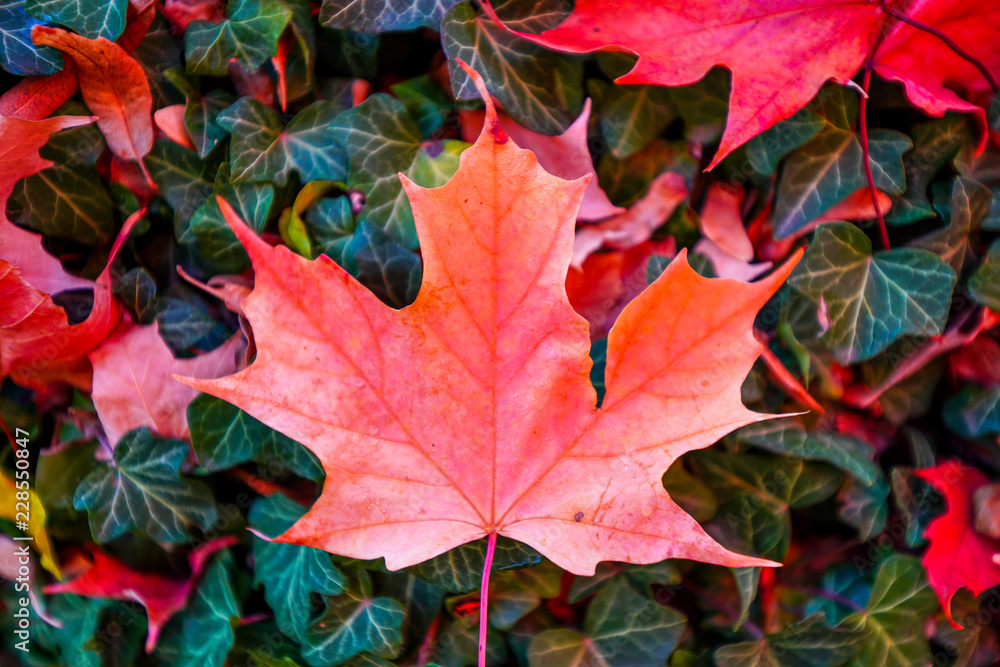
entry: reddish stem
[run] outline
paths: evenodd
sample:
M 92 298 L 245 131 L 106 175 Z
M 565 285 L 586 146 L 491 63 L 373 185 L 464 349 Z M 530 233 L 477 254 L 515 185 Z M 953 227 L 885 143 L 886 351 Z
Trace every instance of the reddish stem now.
M 926 32 L 940 39 L 958 55 L 977 68 L 987 80 L 995 93 L 1000 92 L 1000 84 L 986 66 L 977 58 L 963 49 L 947 35 L 941 31 L 931 26 L 909 16 L 893 8 L 883 4 L 883 10 L 888 14 L 916 29 Z
M 482 577 L 480 597 L 480 621 L 479 630 L 478 667 L 486 667 L 486 649 L 488 614 L 487 611 L 488 599 L 489 581 L 497 538 L 497 533 L 491 532 L 488 536 L 488 540 L 486 556 Z
M 881 211 L 879 207 L 877 192 L 874 183 L 869 156 L 869 144 L 868 139 L 866 110 L 868 98 L 868 93 L 872 71 L 870 65 L 864 68 L 863 93 L 860 97 L 859 121 L 864 166 L 869 190 L 879 225 L 880 236 L 885 250 L 891 249 L 886 225 Z

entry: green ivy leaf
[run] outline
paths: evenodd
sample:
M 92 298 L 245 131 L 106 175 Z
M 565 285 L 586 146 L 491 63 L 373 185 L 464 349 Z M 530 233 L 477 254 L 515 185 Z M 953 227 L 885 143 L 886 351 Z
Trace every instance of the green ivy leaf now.
M 185 443 L 154 438 L 146 427 L 128 432 L 115 447 L 113 461 L 101 463 L 81 483 L 74 496 L 74 508 L 88 511 L 92 534 L 97 542 L 107 542 L 127 532 L 133 532 L 161 542 L 183 542 L 190 539 L 189 529 L 192 524 L 206 530 L 216 519 L 216 509 L 210 489 L 202 483 L 182 478 L 178 471 L 189 450 Z
M 213 192 L 218 164 L 201 159 L 196 152 L 178 145 L 171 141 L 156 141 L 150 153 L 145 158 L 145 163 L 160 193 L 174 211 L 175 231 L 186 229 L 189 219 L 197 209 Z
M 736 176 L 745 175 L 755 172 L 762 175 L 770 175 L 774 174 L 781 159 L 789 153 L 810 141 L 826 126 L 825 120 L 807 106 L 797 112 L 793 116 L 778 123 L 753 138 L 735 152 L 733 157 L 726 164 L 726 169 L 736 171 Z
M 60 52 L 52 47 L 35 45 L 30 35 L 33 27 L 44 24 L 28 14 L 25 10 L 25 0 L 15 0 L 0 5 L 0 66 L 10 74 L 26 76 L 41 76 L 54 74 L 63 68 L 63 60 Z
M 48 616 L 63 627 L 57 627 L 46 622 L 33 623 L 31 648 L 34 652 L 34 641 L 46 649 L 57 658 L 52 664 L 79 667 L 101 667 L 102 657 L 93 641 L 93 637 L 100 627 L 103 612 L 109 607 L 109 600 L 66 594 L 49 597 L 46 602 Z
M 671 89 L 662 86 L 644 85 L 611 85 L 592 78 L 588 83 L 588 88 L 595 102 L 600 133 L 612 155 L 618 158 L 624 158 L 643 149 L 675 119 L 676 112 L 671 101 Z
M 157 308 L 156 299 L 157 288 L 151 275 L 143 267 L 137 267 L 126 272 L 114 287 L 114 294 L 123 304 L 134 318 L 134 321 L 140 324 L 149 324 L 155 321 Z
M 862 440 L 825 431 L 808 432 L 793 420 L 783 420 L 758 423 L 738 430 L 734 435 L 736 440 L 779 454 L 785 454 L 808 460 L 823 461 L 841 469 L 866 484 L 872 484 L 881 477 L 881 467 L 872 461 L 875 452 L 873 446 Z
M 674 103 L 685 123 L 684 134 L 685 138 L 696 143 L 705 144 L 715 142 L 721 135 L 727 118 L 730 95 L 730 78 L 728 70 L 722 67 L 714 67 L 699 81 L 693 84 L 669 89 Z
M 128 0 L 26 0 L 24 5 L 27 12 L 38 19 L 66 27 L 89 39 L 105 38 L 113 42 L 122 34 L 126 23 L 126 11 L 128 7 Z
M 292 12 L 285 3 L 278 0 L 230 0 L 227 7 L 227 20 L 217 24 L 202 20 L 194 21 L 187 27 L 185 43 L 185 56 L 188 73 L 218 76 L 224 76 L 227 72 L 229 61 L 234 58 L 249 71 L 256 71 L 267 59 L 277 55 L 279 37 L 291 20 Z
M 315 102 L 299 113 L 285 127 L 276 112 L 253 98 L 242 98 L 217 116 L 217 123 L 234 137 L 229 149 L 233 184 L 261 181 L 273 181 L 282 186 L 286 184 L 291 171 L 297 172 L 302 183 L 318 180 L 342 181 L 346 177 L 344 158 L 328 132 L 328 126 L 333 122 L 340 109 L 335 103 L 324 101 Z
M 277 624 L 283 633 L 299 641 L 304 639 L 306 629 L 312 619 L 311 595 L 336 595 L 344 591 L 345 577 L 333 564 L 329 554 L 323 550 L 297 545 L 274 543 L 255 537 L 253 545 L 255 583 L 264 585 L 266 602 L 274 611 Z M 304 514 L 305 509 L 282 495 L 276 494 L 269 497 L 258 499 L 251 508 L 249 516 L 250 525 L 262 534 L 272 537 L 280 535 Z
M 456 4 L 458 0 L 323 0 L 320 15 L 320 22 L 326 27 L 366 33 L 376 33 L 413 30 L 423 27 L 438 30 L 442 19 L 449 8 Z
M 827 625 L 822 614 L 815 614 L 790 625 L 780 632 L 768 635 L 758 641 L 729 645 L 717 649 L 714 655 L 717 667 L 840 667 L 856 656 L 860 649 L 859 642 L 863 633 L 856 628 L 840 627 L 831 628 Z
M 878 570 L 866 610 L 851 615 L 841 624 L 846 627 L 856 627 L 864 632 L 860 655 L 851 663 L 852 667 L 865 667 L 878 664 L 887 667 L 923 667 L 931 662 L 931 655 L 922 630 L 926 616 L 934 611 L 938 605 L 935 595 L 928 585 L 923 567 L 917 559 L 909 556 L 893 555 L 883 561 Z
M 910 247 L 923 248 L 942 257 L 959 276 L 964 266 L 972 254 L 971 235 L 990 211 L 992 196 L 989 189 L 974 181 L 961 177 L 955 177 L 952 182 L 949 202 L 945 217 L 951 219 L 945 228 L 922 237 L 910 244 Z
M 188 96 L 184 115 L 186 127 L 200 157 L 204 159 L 228 133 L 217 121 L 218 115 L 236 101 L 233 95 L 227 91 L 221 90 L 214 90 L 202 95 L 192 95 Z
M 612 585 L 600 592 L 588 606 L 582 634 L 569 629 L 547 630 L 537 635 L 531 642 L 528 654 L 530 667 L 568 667 L 590 663 L 615 667 L 661 667 L 676 646 L 686 626 L 686 618 L 681 614 L 637 593 L 628 586 Z
M 205 573 L 184 613 L 173 618 L 166 627 L 155 653 L 173 667 L 222 667 L 234 642 L 233 628 L 239 617 L 239 608 L 231 580 L 232 557 L 226 553 L 216 558 Z
M 461 545 L 441 555 L 409 568 L 405 570 L 446 591 L 454 593 L 463 593 L 479 589 L 485 563 L 486 547 L 486 538 Z M 491 572 L 499 572 L 536 565 L 542 562 L 542 557 L 531 547 L 501 536 L 497 541 Z
M 671 466 L 663 477 L 664 485 L 673 500 L 686 512 L 700 522 L 707 522 L 715 516 L 718 510 L 718 502 L 711 489 L 699 479 L 691 475 L 682 462 Z
M 1000 433 L 1000 387 L 982 388 L 967 384 L 948 398 L 943 407 L 944 422 L 954 432 L 971 439 Z
M 995 240 L 990 246 L 982 263 L 968 278 L 968 287 L 969 293 L 973 300 L 995 311 L 1000 311 L 1000 240 Z
M 509 630 L 521 619 L 539 607 L 544 599 L 551 599 L 559 596 L 562 570 L 547 561 L 536 566 L 521 570 L 502 572 L 491 579 L 488 606 L 489 625 L 502 630 Z
M 842 480 L 841 474 L 831 467 L 795 458 L 753 454 L 726 454 L 714 451 L 702 451 L 688 457 L 696 476 L 711 488 L 720 501 L 719 514 L 709 526 L 711 532 L 720 533 L 736 546 L 752 550 L 762 556 L 780 561 L 785 557 L 791 540 L 790 509 L 807 507 L 821 502 L 835 493 Z
M 88 246 L 105 245 L 116 232 L 113 202 L 97 170 L 94 166 L 105 146 L 103 138 L 96 126 L 87 125 L 70 129 L 53 136 L 40 152 L 42 157 L 52 161 L 53 165 L 17 182 L 7 203 L 7 215 L 11 222 L 47 235 L 71 239 Z M 82 108 L 71 107 L 72 112 L 88 113 Z
M 401 308 L 413 302 L 419 290 L 422 273 L 422 263 L 417 255 L 389 238 L 380 228 L 363 221 L 358 226 L 345 251 L 347 265 L 356 266 L 358 280 L 367 287 L 386 304 L 397 308 Z
M 422 187 L 437 187 L 446 183 L 458 168 L 458 156 L 469 145 L 455 140 L 424 143 L 420 130 L 402 102 L 386 94 L 376 94 L 357 106 L 339 115 L 330 130 L 332 136 L 349 161 L 347 185 L 365 194 L 365 206 L 361 215 L 369 224 L 378 225 L 396 240 L 408 248 L 416 248 L 417 242 L 412 210 L 403 190 L 398 174 L 402 172 Z
M 393 93 L 404 105 L 411 116 L 415 121 L 423 137 L 431 137 L 442 128 L 452 110 L 452 101 L 432 74 L 425 74 L 390 86 Z
M 351 586 L 344 595 L 326 598 L 326 609 L 323 615 L 313 622 L 306 632 L 303 656 L 308 663 L 317 667 L 328 665 L 338 665 L 363 652 L 367 651 L 383 658 L 395 658 L 403 647 L 401 629 L 405 616 L 405 611 L 400 603 L 389 597 L 372 597 L 366 572 L 358 571 L 360 583 Z
M 860 541 L 867 541 L 880 534 L 885 527 L 888 511 L 889 484 L 884 475 L 880 475 L 872 484 L 865 484 L 854 478 L 848 478 L 838 497 L 840 502 L 837 515 L 847 524 L 857 528 Z
M 324 472 L 319 462 L 309 450 L 282 434 L 268 427 L 234 406 L 220 399 L 202 394 L 189 404 L 187 411 L 192 447 L 201 466 L 212 472 L 231 468 L 249 461 L 263 461 L 276 462 L 303 477 L 315 480 L 322 479 Z
M 934 211 L 927 196 L 927 189 L 932 179 L 946 164 L 954 159 L 963 145 L 972 138 L 972 132 L 965 114 L 947 114 L 942 118 L 928 120 L 914 127 L 910 134 L 913 142 L 913 149 L 905 154 L 903 162 L 905 172 L 906 190 L 902 195 L 893 196 L 892 206 L 885 219 L 888 224 L 904 225 L 934 216 Z
M 785 162 L 775 206 L 775 236 L 781 240 L 802 229 L 840 201 L 867 185 L 860 140 L 853 128 L 858 108 L 856 94 L 839 86 L 828 85 L 821 90 L 812 106 L 827 124 L 813 139 L 790 155 Z M 910 139 L 901 133 L 888 130 L 869 131 L 869 159 L 875 187 L 886 193 L 899 194 L 906 188 L 902 155 L 912 147 Z
M 926 250 L 905 248 L 873 253 L 871 242 L 865 234 L 850 223 L 829 223 L 819 227 L 802 261 L 789 279 L 789 284 L 816 302 L 822 299 L 828 309 L 830 325 L 820 339 L 840 363 L 851 364 L 871 358 L 904 335 L 937 335 L 941 333 L 948 314 L 952 292 L 957 280 L 955 273 L 944 261 Z
M 681 575 L 670 560 L 648 565 L 634 565 L 610 562 L 598 563 L 594 576 L 586 577 L 578 576 L 573 579 L 568 595 L 568 602 L 573 603 L 578 602 L 598 592 L 613 583 L 630 586 L 638 593 L 649 595 L 651 584 L 676 585 L 681 582 Z
M 488 88 L 500 101 L 505 111 L 519 124 L 540 133 L 554 135 L 562 134 L 578 116 L 583 102 L 583 67 L 581 58 L 555 53 L 517 36 L 478 13 L 468 1 L 453 7 L 445 16 L 441 30 L 443 48 L 449 60 L 449 71 L 453 89 L 458 100 L 480 100 L 479 95 L 471 80 L 457 64 L 456 59 L 462 59 L 481 74 Z

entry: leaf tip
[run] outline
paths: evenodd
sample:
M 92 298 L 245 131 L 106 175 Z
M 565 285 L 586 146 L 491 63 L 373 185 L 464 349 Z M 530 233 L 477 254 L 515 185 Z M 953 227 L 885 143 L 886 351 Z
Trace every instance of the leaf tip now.
M 496 108 L 492 98 L 481 75 L 473 68 L 461 59 L 456 57 L 457 63 L 472 80 L 485 104 L 486 110 L 483 131 L 489 132 L 495 144 L 505 144 L 509 138 L 507 134 L 500 124 Z

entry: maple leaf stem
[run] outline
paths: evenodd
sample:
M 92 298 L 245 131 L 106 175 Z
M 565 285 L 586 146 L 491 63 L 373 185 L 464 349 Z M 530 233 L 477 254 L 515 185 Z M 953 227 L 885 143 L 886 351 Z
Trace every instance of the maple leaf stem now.
M 958 55 L 977 68 L 987 80 L 995 93 L 1000 93 L 1000 84 L 986 66 L 977 58 L 963 49 L 945 33 L 929 25 L 908 16 L 904 13 L 883 4 L 883 9 L 886 13 L 915 28 L 933 35 L 941 40 Z
M 874 183 L 870 162 L 866 110 L 868 98 L 868 93 L 872 71 L 871 66 L 865 66 L 862 88 L 864 94 L 860 95 L 859 122 L 863 160 L 868 187 L 879 225 L 880 236 L 885 250 L 891 250 L 886 224 L 879 206 L 877 193 Z
M 487 610 L 490 573 L 492 566 L 497 538 L 497 532 L 489 532 L 486 555 L 482 577 L 480 596 L 480 620 L 479 629 L 478 662 L 479 667 L 486 667 L 486 647 L 488 614 Z

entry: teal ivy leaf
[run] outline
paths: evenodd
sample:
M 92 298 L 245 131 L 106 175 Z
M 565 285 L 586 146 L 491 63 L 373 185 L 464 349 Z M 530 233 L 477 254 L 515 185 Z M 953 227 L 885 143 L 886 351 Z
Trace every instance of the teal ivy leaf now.
M 790 155 L 785 161 L 775 206 L 775 236 L 781 240 L 804 228 L 840 201 L 867 185 L 860 140 L 853 127 L 857 115 L 858 105 L 855 93 L 839 86 L 827 85 L 820 91 L 814 107 L 825 122 L 825 127 L 813 139 Z M 876 189 L 891 194 L 900 194 L 906 189 L 902 155 L 913 146 L 909 138 L 898 132 L 887 130 L 871 130 L 869 134 L 869 160 Z
M 453 103 L 433 75 L 425 74 L 390 86 L 392 92 L 404 105 L 416 123 L 423 137 L 430 137 L 442 128 L 452 110 Z
M 907 191 L 892 198 L 892 207 L 885 218 L 887 224 L 904 225 L 923 219 L 934 217 L 934 211 L 927 196 L 928 185 L 938 172 L 950 161 L 954 159 L 963 145 L 972 139 L 972 130 L 966 115 L 950 113 L 939 119 L 931 119 L 916 126 L 910 133 L 913 143 L 913 149 L 905 154 L 903 161 Z
M 125 29 L 128 0 L 25 0 L 25 8 L 28 13 L 41 20 L 64 26 L 89 39 L 105 38 L 114 42 Z
M 352 257 L 347 261 L 357 267 L 357 278 L 386 304 L 397 308 L 401 308 L 413 302 L 419 290 L 422 274 L 422 263 L 416 254 L 387 237 L 381 229 L 364 221 L 359 224 L 347 251 Z
M 562 574 L 562 570 L 550 563 L 545 562 L 534 567 L 520 570 L 503 572 L 491 578 L 488 605 L 488 619 L 491 626 L 508 632 L 517 622 L 540 606 L 543 600 L 556 598 L 559 594 Z
M 218 164 L 201 159 L 196 152 L 181 146 L 171 141 L 156 141 L 152 149 L 145 159 L 145 164 L 160 193 L 174 211 L 175 232 L 186 229 L 189 219 L 207 197 L 213 193 Z
M 88 125 L 70 129 L 53 136 L 40 152 L 41 157 L 53 161 L 53 165 L 17 182 L 7 203 L 7 217 L 14 223 L 46 235 L 71 239 L 87 246 L 105 245 L 116 231 L 113 201 L 94 164 L 104 148 L 104 140 L 96 126 Z
M 156 319 L 161 336 L 176 356 L 187 357 L 197 351 L 210 350 L 222 344 L 233 333 L 224 323 L 212 317 L 196 295 L 184 299 L 175 296 L 162 296 L 158 300 Z M 194 294 L 190 289 L 176 290 L 186 295 Z
M 858 609 L 865 606 L 871 594 L 872 584 L 868 571 L 852 563 L 839 563 L 831 566 L 823 575 L 819 594 L 811 599 L 804 608 L 804 615 L 811 615 L 821 612 L 825 615 L 827 622 L 832 625 L 839 625 L 843 619 Z M 823 596 L 830 593 L 835 595 Z
M 860 650 L 859 642 L 863 634 L 859 629 L 850 627 L 828 627 L 822 614 L 814 614 L 789 626 L 780 632 L 768 635 L 755 642 L 747 642 L 725 646 L 714 651 L 715 662 L 718 667 L 840 667 L 856 656 Z
M 689 456 L 688 461 L 697 477 L 710 488 L 719 500 L 719 514 L 709 526 L 709 532 L 723 534 L 719 538 L 731 543 L 731 547 L 754 551 L 764 557 L 779 561 L 784 559 L 791 541 L 791 510 L 815 505 L 833 495 L 842 482 L 842 475 L 832 467 L 787 456 L 724 453 L 713 451 L 702 451 Z
M 234 103 L 235 99 L 231 93 L 223 90 L 214 90 L 204 95 L 188 95 L 184 116 L 185 120 L 185 125 L 201 159 L 206 158 L 216 145 L 226 137 L 228 132 L 218 124 L 217 118 L 220 113 Z
M 576 576 L 569 589 L 568 602 L 574 604 L 602 590 L 611 584 L 631 586 L 638 594 L 649 595 L 651 584 L 670 585 L 681 584 L 681 574 L 670 560 L 648 565 L 635 565 L 611 562 L 602 562 L 598 564 L 594 575 L 589 577 Z
M 292 18 L 292 11 L 282 0 L 230 0 L 227 7 L 227 20 L 217 24 L 201 20 L 192 22 L 186 31 L 185 50 L 188 73 L 218 76 L 226 75 L 229 61 L 234 58 L 249 71 L 256 71 L 267 59 L 277 55 L 279 38 Z
M 397 657 L 402 647 L 402 626 L 406 613 L 399 601 L 386 597 L 372 597 L 371 585 L 367 575 L 362 569 L 356 573 L 356 579 L 344 594 L 336 597 L 326 597 L 326 611 L 310 625 L 306 633 L 303 656 L 308 663 L 316 667 L 341 664 L 365 651 L 387 659 Z
M 334 566 L 328 553 L 322 550 L 298 545 L 274 543 L 255 537 L 253 545 L 255 583 L 264 585 L 266 603 L 274 610 L 277 624 L 283 633 L 299 641 L 304 639 L 306 629 L 313 617 L 311 598 L 312 594 L 337 595 L 344 591 L 345 579 L 342 573 Z M 250 509 L 249 524 L 256 530 L 269 537 L 279 536 L 304 514 L 305 509 L 282 495 L 277 494 L 258 499 Z
M 365 33 L 376 33 L 413 30 L 423 27 L 438 30 L 442 19 L 449 8 L 456 4 L 459 0 L 323 0 L 320 15 L 320 22 L 326 27 Z
M 611 667 L 661 667 L 676 646 L 686 626 L 686 618 L 681 614 L 634 591 L 631 587 L 615 584 L 603 589 L 588 605 L 582 633 L 567 629 L 547 630 L 538 634 L 531 642 L 528 653 L 530 667 L 569 667 L 585 664 L 607 665 Z
M 74 508 L 88 511 L 92 534 L 97 542 L 107 542 L 127 532 L 133 532 L 161 542 L 184 542 L 190 539 L 189 527 L 196 526 L 206 530 L 215 520 L 217 511 L 209 488 L 202 483 L 183 478 L 179 474 L 179 469 L 188 453 L 186 443 L 155 438 L 146 427 L 129 431 L 115 447 L 113 461 L 100 463 L 81 483 L 74 496 Z
M 323 478 L 324 472 L 316 457 L 305 447 L 278 432 L 271 429 L 238 408 L 220 399 L 202 394 L 189 404 L 187 411 L 192 447 L 201 466 L 212 472 L 231 468 L 249 461 L 264 461 L 277 463 L 305 478 L 316 480 Z
M 229 163 L 223 163 L 216 174 L 212 196 L 207 197 L 195 211 L 185 225 L 183 220 L 175 220 L 175 234 L 179 242 L 214 273 L 239 273 L 250 266 L 249 258 L 225 220 L 215 196 L 222 196 L 251 228 L 260 233 L 266 225 L 275 195 L 274 186 L 268 182 L 231 184 Z
M 875 452 L 874 447 L 865 441 L 827 431 L 808 432 L 796 422 L 785 419 L 754 424 L 739 430 L 733 435 L 737 440 L 778 454 L 785 454 L 808 460 L 823 461 L 839 468 L 866 484 L 872 484 L 881 477 L 881 468 L 872 461 Z
M 449 60 L 450 79 L 457 100 L 480 100 L 479 95 L 471 80 L 457 64 L 457 59 L 463 60 L 481 74 L 488 88 L 500 101 L 505 111 L 519 124 L 537 132 L 553 136 L 563 133 L 578 116 L 583 102 L 583 63 L 582 58 L 555 53 L 515 35 L 505 28 L 497 25 L 484 15 L 478 14 L 470 2 L 464 2 L 453 7 L 445 16 L 441 30 L 443 48 Z
M 1000 387 L 982 388 L 967 384 L 947 399 L 943 408 L 944 423 L 953 431 L 967 438 L 977 438 L 1000 433 Z
M 235 639 L 233 628 L 239 617 L 239 607 L 231 581 L 232 557 L 226 552 L 215 559 L 202 578 L 192 599 L 183 613 L 173 617 L 164 630 L 164 634 L 157 647 L 156 654 L 173 667 L 222 667 Z
M 93 641 L 93 637 L 99 630 L 103 613 L 109 606 L 109 601 L 105 599 L 85 597 L 69 594 L 62 594 L 49 597 L 46 602 L 48 616 L 63 627 L 56 627 L 44 621 L 32 623 L 30 650 L 35 651 L 34 642 L 43 647 L 56 658 L 56 662 L 46 664 L 69 665 L 76 667 L 99 667 L 103 664 L 102 657 Z
M 35 45 L 31 38 L 32 27 L 45 24 L 25 12 L 25 0 L 0 3 L 0 67 L 12 74 L 26 76 L 41 76 L 54 74 L 63 68 L 63 60 L 60 52 L 52 47 Z
M 922 630 L 926 617 L 938 607 L 936 596 L 928 585 L 923 567 L 917 559 L 909 556 L 892 555 L 879 566 L 869 600 L 864 611 L 856 612 L 845 619 L 841 625 L 845 627 L 856 627 L 863 631 L 860 654 L 849 664 L 853 667 L 867 667 L 875 664 L 890 667 L 923 667 L 931 662 L 931 654 Z
M 624 158 L 643 149 L 675 119 L 676 112 L 671 101 L 671 89 L 662 86 L 646 85 L 611 85 L 592 78 L 588 83 L 589 91 L 595 102 L 600 133 L 611 154 L 618 158 Z
M 807 106 L 802 108 L 792 116 L 776 124 L 750 140 L 742 148 L 733 153 L 733 157 L 726 161 L 726 171 L 735 171 L 736 180 L 754 172 L 763 175 L 770 175 L 774 174 L 781 159 L 794 150 L 802 146 L 815 137 L 826 125 L 825 120 Z
M 973 300 L 995 311 L 1000 311 L 1000 238 L 991 244 L 982 263 L 968 278 L 968 291 Z
M 952 182 L 949 203 L 944 212 L 946 219 L 951 219 L 945 228 L 922 237 L 910 244 L 910 247 L 922 248 L 936 254 L 946 261 L 959 276 L 967 261 L 972 256 L 971 235 L 990 211 L 992 196 L 990 190 L 977 182 L 961 177 L 955 177 Z
M 217 116 L 217 123 L 231 133 L 230 158 L 233 183 L 246 183 L 260 181 L 273 181 L 282 186 L 286 184 L 291 171 L 297 172 L 302 183 L 318 180 L 342 181 L 346 176 L 343 156 L 327 130 L 340 110 L 339 105 L 325 101 L 315 102 L 300 112 L 285 126 L 276 112 L 253 98 L 242 98 Z
M 789 279 L 790 285 L 816 302 L 822 299 L 828 309 L 830 325 L 819 339 L 841 364 L 853 364 L 873 357 L 903 335 L 937 335 L 941 333 L 948 314 L 952 291 L 958 279 L 951 267 L 938 257 L 925 250 L 907 248 L 873 253 L 870 239 L 854 225 L 847 223 L 829 223 L 819 227 L 802 261 Z
M 355 276 L 357 272 L 356 264 L 348 264 L 348 247 L 353 238 L 356 227 L 351 204 L 347 195 L 338 197 L 324 197 L 306 211 L 304 223 L 316 256 L 321 253 L 331 258 Z
M 485 563 L 486 547 L 486 538 L 464 544 L 436 557 L 405 570 L 448 592 L 461 593 L 479 589 Z M 497 541 L 491 572 L 499 572 L 536 565 L 542 562 L 542 557 L 531 547 L 501 536 Z
M 420 186 L 437 187 L 447 182 L 458 168 L 458 157 L 467 144 L 457 141 L 424 142 L 419 128 L 402 102 L 386 94 L 375 94 L 357 106 L 341 114 L 330 129 L 331 135 L 349 160 L 347 185 L 365 194 L 365 206 L 361 215 L 366 221 L 383 229 L 393 238 L 408 248 L 416 248 L 417 242 L 412 210 L 403 190 L 398 174 L 404 173 Z
M 880 475 L 872 484 L 865 484 L 854 478 L 848 478 L 838 497 L 839 501 L 838 516 L 847 524 L 857 528 L 860 541 L 867 541 L 880 534 L 885 527 L 888 511 L 889 484 L 884 475 Z

